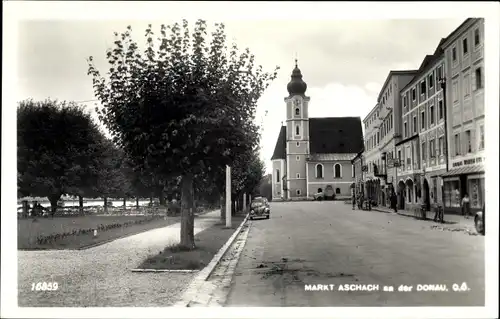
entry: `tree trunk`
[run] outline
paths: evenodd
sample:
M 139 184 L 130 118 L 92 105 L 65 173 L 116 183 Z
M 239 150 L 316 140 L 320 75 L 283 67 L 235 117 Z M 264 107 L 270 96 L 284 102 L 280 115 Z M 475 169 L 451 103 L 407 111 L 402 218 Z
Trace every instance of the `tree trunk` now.
M 139 199 L 140 198 L 136 197 L 136 209 L 139 209 Z
M 126 199 L 124 196 L 123 201 L 123 206 L 126 211 Z
M 180 236 L 181 238 L 180 245 L 187 248 L 191 249 L 195 249 L 194 234 L 194 216 L 192 208 L 193 208 L 193 174 L 187 174 L 182 176 L 181 187 L 181 226 L 181 232 Z
M 226 219 L 226 211 L 225 194 L 222 194 L 220 197 L 220 217 L 221 221 L 225 221 Z
M 57 208 L 57 203 L 59 200 L 61 196 L 61 194 L 57 194 L 59 195 L 52 195 L 48 196 L 49 201 L 51 205 L 51 213 L 52 217 L 56 212 Z
M 78 194 L 79 204 L 79 212 L 82 216 L 83 214 L 83 196 L 79 195 Z
M 108 212 L 108 198 L 106 197 L 104 197 L 104 211 L 106 215 Z
M 236 202 L 234 201 L 232 201 L 231 204 L 231 216 L 234 216 L 236 211 L 236 204 L 235 206 Z

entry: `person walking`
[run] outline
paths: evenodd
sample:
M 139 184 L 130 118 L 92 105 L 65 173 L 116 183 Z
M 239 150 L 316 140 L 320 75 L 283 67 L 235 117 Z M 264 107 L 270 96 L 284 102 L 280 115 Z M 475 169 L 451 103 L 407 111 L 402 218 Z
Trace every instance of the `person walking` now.
M 470 201 L 469 197 L 467 193 L 465 193 L 463 198 L 462 199 L 461 203 L 462 209 L 462 213 L 466 219 L 469 219 L 470 211 Z
M 397 212 L 397 197 L 395 192 L 393 191 L 390 198 L 391 208 L 393 209 L 396 214 Z

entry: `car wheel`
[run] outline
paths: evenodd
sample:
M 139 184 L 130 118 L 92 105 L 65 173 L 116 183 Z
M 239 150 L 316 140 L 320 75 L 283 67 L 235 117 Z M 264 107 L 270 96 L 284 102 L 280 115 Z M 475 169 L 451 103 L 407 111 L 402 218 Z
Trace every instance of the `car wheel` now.
M 476 217 L 474 222 L 477 233 L 484 235 L 484 225 L 482 219 L 480 217 Z

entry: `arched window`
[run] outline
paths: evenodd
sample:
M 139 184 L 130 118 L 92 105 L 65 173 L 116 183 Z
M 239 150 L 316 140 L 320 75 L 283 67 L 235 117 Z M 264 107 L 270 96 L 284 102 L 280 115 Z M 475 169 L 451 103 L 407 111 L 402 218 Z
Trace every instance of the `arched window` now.
M 300 115 L 300 110 L 297 106 L 297 108 L 295 108 L 295 115 Z
M 340 188 L 336 188 L 335 192 L 336 194 L 340 194 L 341 193 Z
M 334 165 L 334 177 L 337 178 L 341 178 L 342 176 L 341 168 L 341 164 L 338 163 Z
M 300 135 L 300 128 L 298 124 L 296 127 L 296 133 L 295 131 L 296 135 Z
M 278 169 L 276 169 L 276 182 L 279 183 L 280 181 L 280 170 Z
M 318 191 L 316 192 L 321 193 L 322 192 L 322 188 L 318 188 Z
M 323 165 L 321 164 L 317 164 L 316 167 L 316 178 L 323 178 Z
M 297 189 L 296 192 L 297 195 L 301 195 L 301 193 L 300 189 Z

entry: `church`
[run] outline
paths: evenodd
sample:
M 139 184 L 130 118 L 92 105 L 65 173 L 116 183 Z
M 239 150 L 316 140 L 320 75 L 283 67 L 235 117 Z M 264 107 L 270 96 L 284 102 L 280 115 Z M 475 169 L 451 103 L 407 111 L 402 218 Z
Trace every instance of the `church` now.
M 296 60 L 295 67 L 292 72 L 291 79 L 287 86 L 289 95 L 284 99 L 286 108 L 286 124 L 281 127 L 272 158 L 272 195 L 273 201 L 288 200 L 312 200 L 315 194 L 324 190 L 328 186 L 333 188 L 336 197 L 349 197 L 354 181 L 354 169 L 351 161 L 363 148 L 363 138 L 361 117 L 344 117 L 310 118 L 308 110 L 310 97 L 306 96 L 307 85 L 304 81 Z M 340 105 L 336 107 L 350 107 L 347 105 Z

